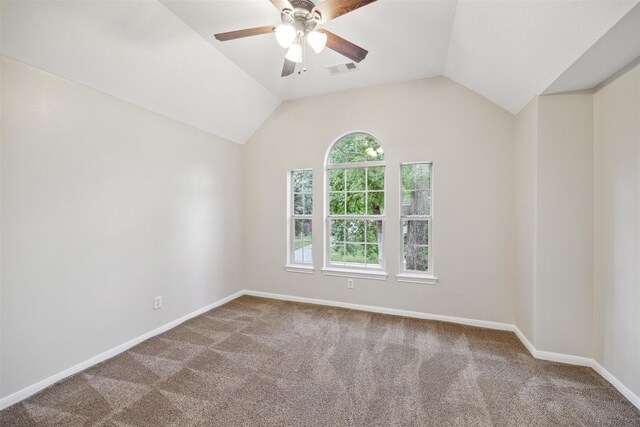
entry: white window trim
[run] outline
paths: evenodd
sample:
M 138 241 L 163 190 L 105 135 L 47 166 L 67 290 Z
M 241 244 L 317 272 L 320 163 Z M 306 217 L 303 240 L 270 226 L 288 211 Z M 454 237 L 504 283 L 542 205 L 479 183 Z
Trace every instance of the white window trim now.
M 295 246 L 294 241 L 295 237 L 293 231 L 293 224 L 295 219 L 308 219 L 312 221 L 312 229 L 313 227 L 313 214 L 305 215 L 298 215 L 294 214 L 293 203 L 293 194 L 294 192 L 292 179 L 294 172 L 307 171 L 311 171 L 313 175 L 313 168 L 300 168 L 287 171 L 287 203 L 286 207 L 287 211 L 287 262 L 285 266 L 285 271 L 290 272 L 309 274 L 313 274 L 315 270 L 314 266 L 315 258 L 314 256 L 311 263 L 301 263 L 295 261 L 294 250 Z M 313 204 L 315 210 L 315 200 Z
M 404 272 L 396 274 L 396 279 L 398 282 L 411 283 L 415 283 L 433 285 L 437 284 L 438 278 L 432 275 L 426 274 L 417 274 Z
M 385 168 L 383 199 L 386 212 L 387 206 L 387 169 L 385 161 L 376 161 L 352 163 L 334 164 L 328 163 L 330 153 L 336 143 L 346 136 L 355 133 L 362 133 L 370 135 L 378 141 L 380 140 L 370 133 L 365 131 L 354 130 L 345 133 L 336 138 L 326 151 L 325 156 L 323 176 L 324 180 L 323 194 L 324 214 L 325 218 L 323 230 L 323 240 L 324 244 L 323 257 L 323 267 L 321 271 L 323 275 L 330 276 L 357 278 L 366 278 L 376 280 L 386 280 L 388 276 L 385 269 L 386 262 L 384 254 L 387 245 L 385 236 L 386 234 L 386 214 L 381 216 L 369 215 L 329 215 L 329 185 L 328 174 L 330 169 L 341 169 L 358 168 L 379 167 L 381 166 Z M 382 261 L 379 267 L 346 266 L 338 264 L 332 264 L 330 260 L 330 221 L 333 219 L 344 219 L 363 220 L 372 219 L 382 221 L 383 247 Z
M 285 270 L 285 271 L 289 272 L 307 274 L 312 274 L 315 272 L 315 268 L 311 265 L 297 264 L 288 264 L 284 266 Z
M 388 275 L 385 271 L 381 269 L 363 268 L 343 268 L 332 266 L 330 267 L 326 267 L 321 270 L 323 275 L 330 276 L 342 277 L 355 278 L 363 278 L 375 280 L 386 280 Z
M 399 265 L 399 273 L 395 275 L 398 282 L 427 284 L 434 285 L 439 281 L 435 275 L 434 270 L 434 242 L 433 225 L 435 213 L 434 206 L 434 167 L 432 161 L 417 161 L 415 162 L 404 162 L 400 163 L 399 174 Z M 431 198 L 430 215 L 418 215 L 406 216 L 402 215 L 403 186 L 402 185 L 402 166 L 415 165 L 417 164 L 427 164 L 431 165 L 431 174 L 430 178 L 431 182 L 430 191 Z M 404 245 L 403 220 L 424 220 L 428 221 L 428 231 L 429 241 L 428 245 L 429 251 L 428 268 L 428 272 L 420 272 L 413 270 L 406 270 L 404 267 Z

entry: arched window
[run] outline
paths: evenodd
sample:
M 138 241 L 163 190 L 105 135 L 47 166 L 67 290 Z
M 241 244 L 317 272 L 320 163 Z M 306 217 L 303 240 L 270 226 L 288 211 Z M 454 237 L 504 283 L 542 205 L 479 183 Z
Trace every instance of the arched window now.
M 329 148 L 326 160 L 326 239 L 325 266 L 347 269 L 365 269 L 382 270 L 384 266 L 384 240 L 385 173 L 384 150 L 378 140 L 370 134 L 355 131 L 340 138 Z

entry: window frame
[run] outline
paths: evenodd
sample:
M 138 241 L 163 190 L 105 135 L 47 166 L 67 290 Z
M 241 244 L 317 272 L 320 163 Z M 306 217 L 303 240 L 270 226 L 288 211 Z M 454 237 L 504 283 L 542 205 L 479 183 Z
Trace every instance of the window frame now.
M 311 262 L 296 262 L 295 257 L 295 234 L 294 230 L 295 224 L 295 220 L 310 220 L 313 228 L 313 212 L 315 209 L 315 197 L 313 197 L 313 188 L 314 174 L 312 168 L 298 168 L 287 171 L 287 261 L 285 267 L 285 271 L 312 274 L 315 270 L 314 266 L 315 258 L 312 251 L 312 258 Z M 312 208 L 310 214 L 296 214 L 294 204 L 294 182 L 293 177 L 296 172 L 311 172 L 312 178 L 311 193 L 312 197 Z M 312 249 L 313 247 L 313 230 L 312 232 Z
M 327 149 L 324 160 L 323 211 L 324 218 L 323 237 L 323 266 L 322 271 L 323 275 L 356 278 L 367 278 L 377 280 L 386 280 L 387 276 L 385 259 L 386 241 L 386 219 L 388 178 L 386 160 L 346 163 L 329 164 L 330 155 L 336 144 L 346 137 L 353 134 L 365 134 L 371 136 L 383 147 L 378 138 L 374 135 L 366 131 L 354 130 L 345 133 L 336 138 Z M 340 169 L 346 170 L 372 167 L 384 167 L 384 175 L 383 204 L 386 212 L 381 215 L 351 215 L 347 214 L 341 215 L 330 215 L 330 193 L 329 170 Z M 381 221 L 383 250 L 380 264 L 376 266 L 335 264 L 331 262 L 330 254 L 331 248 L 331 220 Z
M 433 226 L 435 213 L 434 204 L 434 165 L 432 161 L 414 161 L 410 162 L 401 162 L 399 168 L 399 181 L 398 185 L 399 195 L 399 217 L 399 258 L 398 274 L 396 274 L 397 281 L 401 282 L 431 284 L 436 284 L 438 280 L 434 272 L 434 241 Z M 429 215 L 403 215 L 403 199 L 404 191 L 402 179 L 403 166 L 420 165 L 425 164 L 430 165 L 430 186 L 429 191 L 431 198 Z M 404 232 L 403 223 L 410 220 L 423 221 L 427 221 L 428 242 L 427 246 L 429 251 L 427 271 L 423 272 L 414 270 L 406 270 L 404 263 Z

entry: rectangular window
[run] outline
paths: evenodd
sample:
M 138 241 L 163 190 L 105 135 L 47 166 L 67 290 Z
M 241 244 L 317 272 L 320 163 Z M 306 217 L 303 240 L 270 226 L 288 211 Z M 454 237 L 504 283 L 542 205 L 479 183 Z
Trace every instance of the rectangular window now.
M 313 174 L 312 170 L 295 170 L 290 172 L 289 183 L 290 188 L 289 225 L 288 260 L 289 264 L 293 264 L 312 265 L 313 261 L 312 242 L 313 184 Z
M 433 275 L 433 266 L 432 261 L 433 257 L 431 240 L 433 223 L 432 212 L 432 164 L 427 162 L 421 163 L 407 163 L 401 164 L 401 205 L 400 216 L 402 259 L 401 271 L 414 274 Z

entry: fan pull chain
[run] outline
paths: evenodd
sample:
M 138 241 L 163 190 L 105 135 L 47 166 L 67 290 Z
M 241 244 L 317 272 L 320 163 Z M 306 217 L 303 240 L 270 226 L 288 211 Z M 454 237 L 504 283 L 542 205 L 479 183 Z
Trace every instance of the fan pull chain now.
M 301 44 L 302 52 L 302 61 L 300 65 L 301 68 L 298 71 L 299 76 L 303 73 L 307 72 L 307 69 L 305 65 L 306 63 L 307 56 L 306 51 L 307 53 L 307 47 L 306 38 L 302 38 Z

